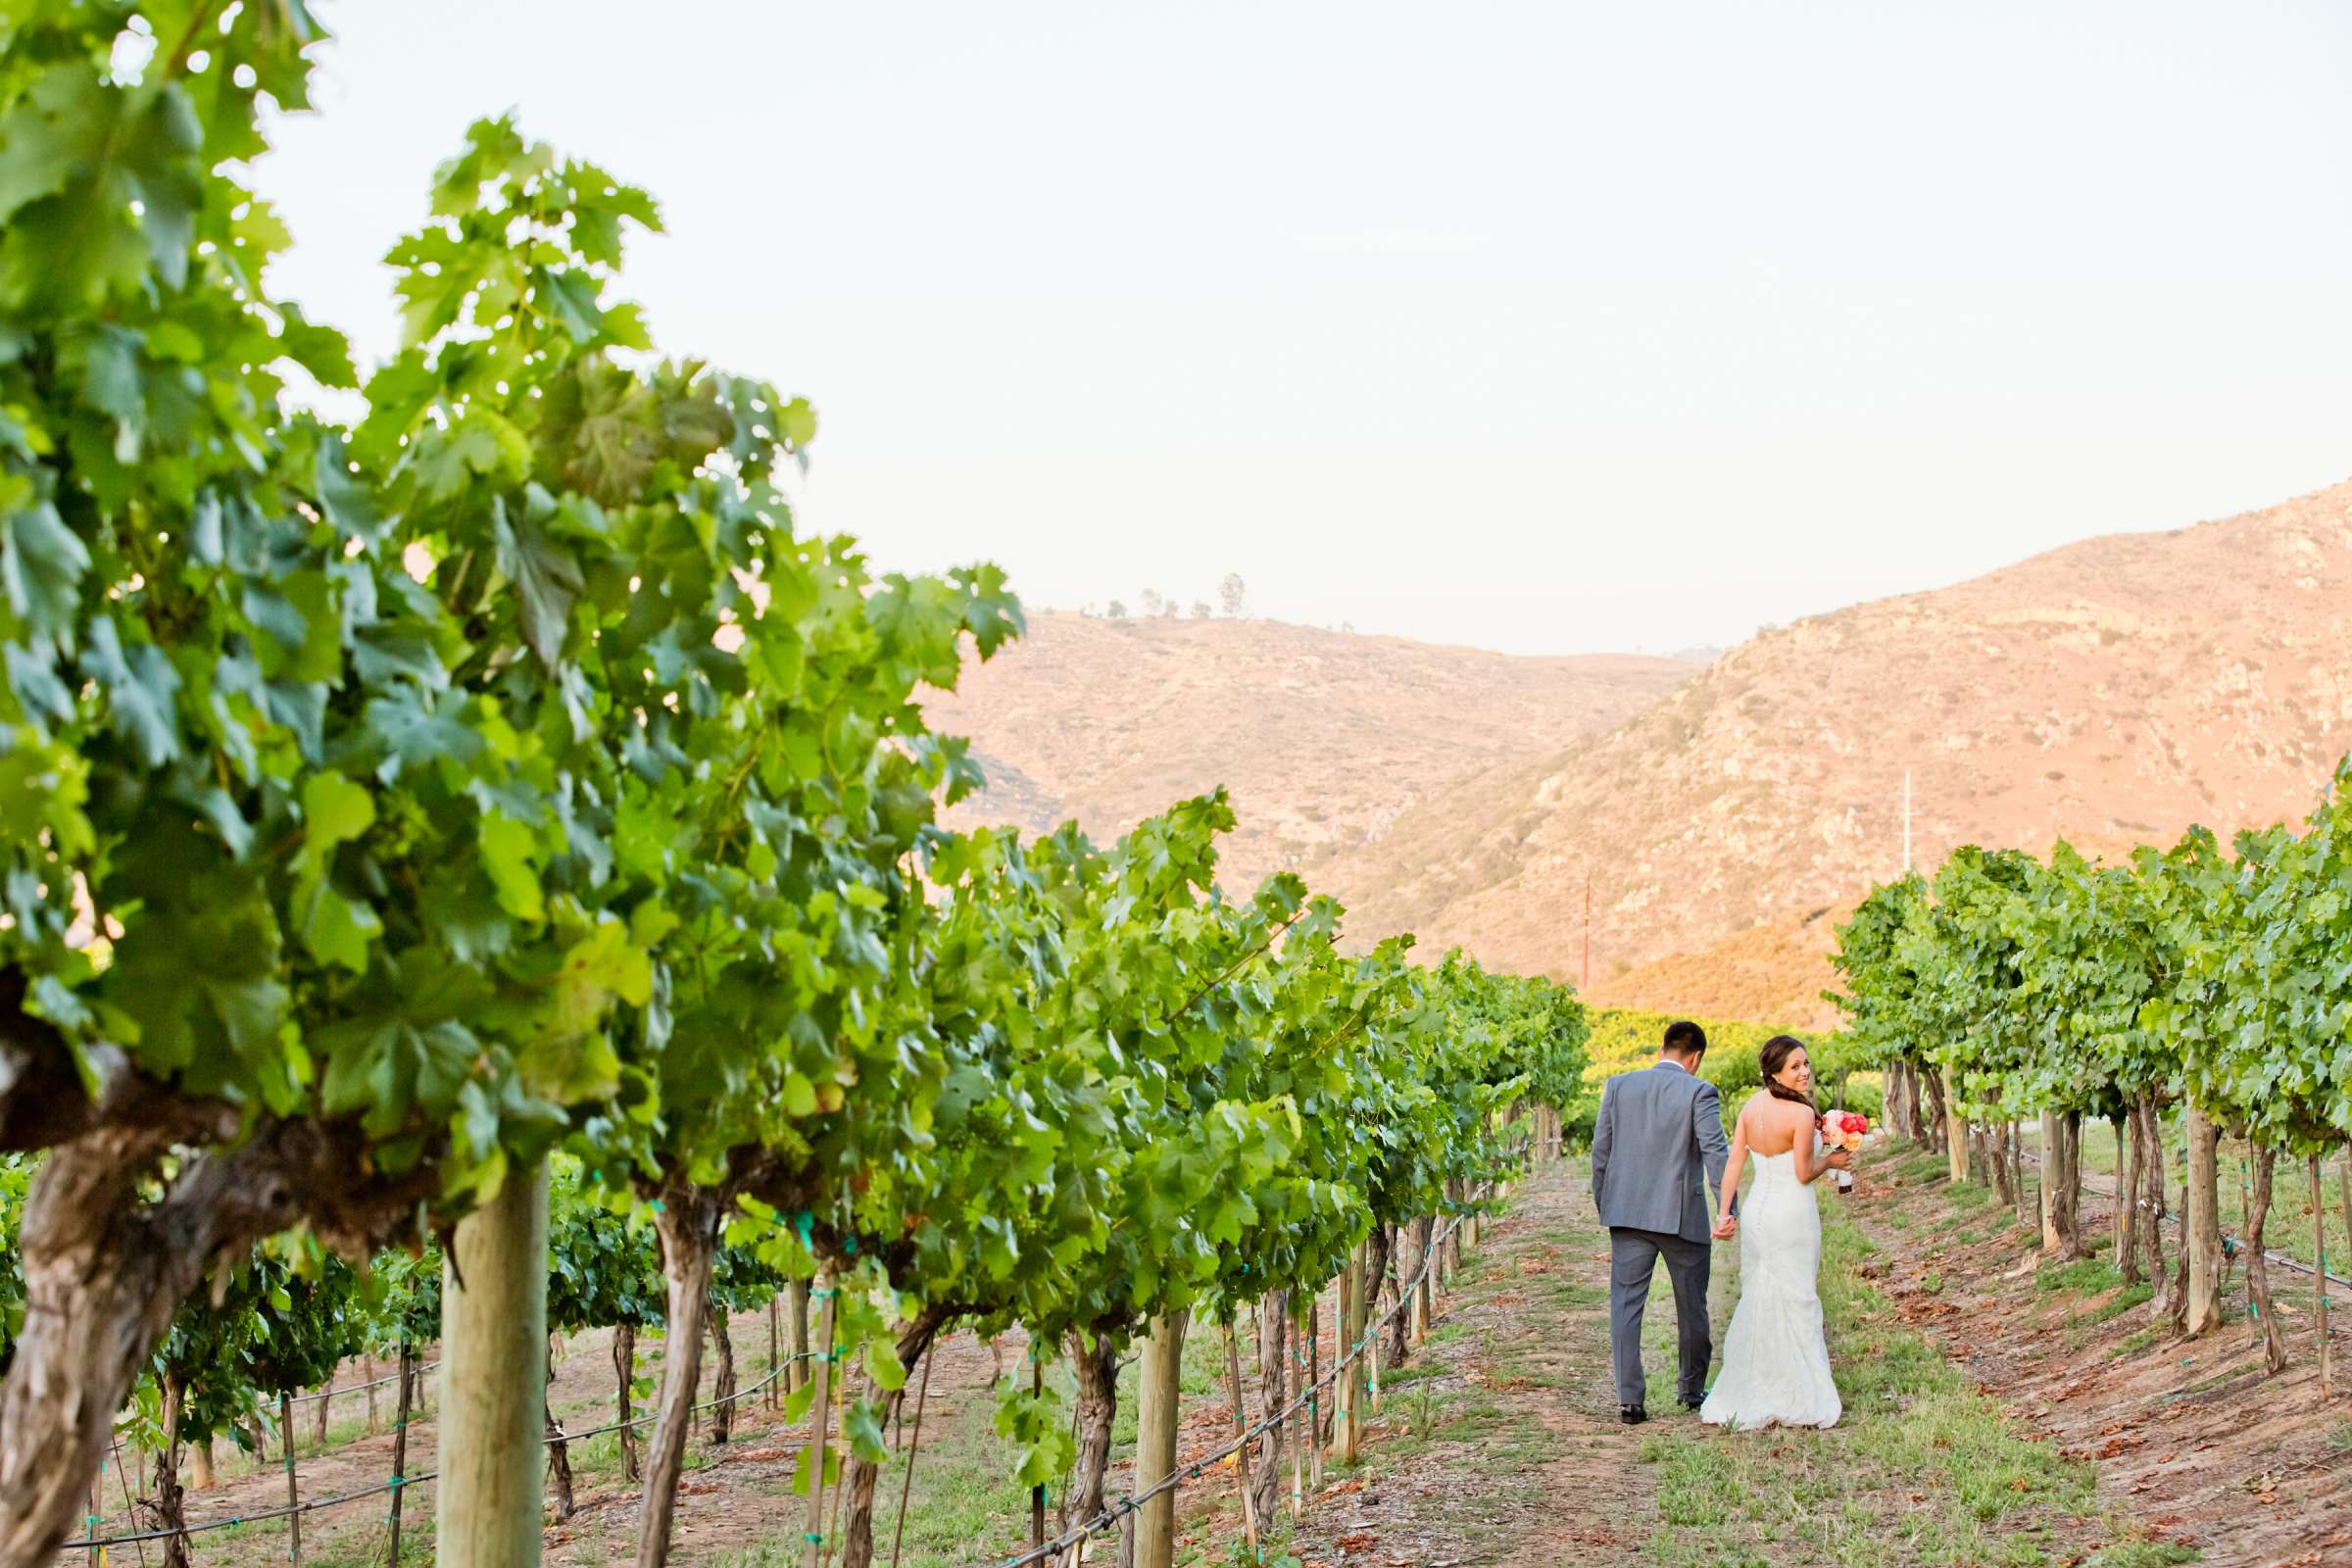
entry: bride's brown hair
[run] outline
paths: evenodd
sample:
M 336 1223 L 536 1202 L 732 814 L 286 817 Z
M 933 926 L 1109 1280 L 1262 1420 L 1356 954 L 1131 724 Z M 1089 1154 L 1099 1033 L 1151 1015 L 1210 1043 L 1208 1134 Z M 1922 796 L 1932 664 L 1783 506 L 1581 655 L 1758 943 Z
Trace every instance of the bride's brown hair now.
M 1773 1097 L 1802 1104 L 1818 1115 L 1818 1107 L 1809 1096 L 1779 1083 L 1777 1075 L 1792 1053 L 1805 1049 L 1802 1042 L 1792 1036 L 1784 1034 L 1772 1038 L 1761 1048 L 1760 1064 L 1764 1088 Z

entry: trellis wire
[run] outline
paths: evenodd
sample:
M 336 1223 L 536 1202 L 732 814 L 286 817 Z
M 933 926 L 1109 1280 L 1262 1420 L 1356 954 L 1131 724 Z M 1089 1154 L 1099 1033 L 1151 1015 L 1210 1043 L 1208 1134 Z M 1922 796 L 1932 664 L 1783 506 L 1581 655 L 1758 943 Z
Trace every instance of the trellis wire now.
M 300 1404 L 349 1394 L 355 1394 L 396 1382 L 400 1374 L 394 1374 L 352 1385 L 333 1387 L 294 1396 L 290 1402 Z M 435 1361 L 420 1364 L 415 1371 L 419 1374 L 437 1369 L 440 1363 Z

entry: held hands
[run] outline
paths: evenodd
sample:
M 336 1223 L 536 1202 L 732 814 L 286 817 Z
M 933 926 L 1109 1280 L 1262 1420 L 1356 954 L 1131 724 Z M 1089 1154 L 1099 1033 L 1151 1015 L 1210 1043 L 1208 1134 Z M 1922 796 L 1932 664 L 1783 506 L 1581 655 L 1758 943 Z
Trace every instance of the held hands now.
M 1719 1241 L 1729 1241 L 1737 1234 L 1738 1222 L 1736 1216 L 1727 1214 L 1719 1217 L 1711 1232 L 1713 1239 Z

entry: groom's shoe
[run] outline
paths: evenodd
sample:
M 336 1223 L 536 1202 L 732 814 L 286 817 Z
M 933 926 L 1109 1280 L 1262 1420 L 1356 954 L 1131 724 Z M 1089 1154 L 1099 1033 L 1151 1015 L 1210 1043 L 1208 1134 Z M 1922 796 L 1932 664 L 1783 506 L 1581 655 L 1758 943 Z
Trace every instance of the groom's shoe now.
M 1703 1400 L 1685 1397 L 1678 1400 L 1686 1411 L 1696 1412 L 1702 1408 Z
M 1621 1423 L 1629 1426 L 1644 1423 L 1648 1418 L 1644 1406 L 1637 1404 L 1621 1406 Z

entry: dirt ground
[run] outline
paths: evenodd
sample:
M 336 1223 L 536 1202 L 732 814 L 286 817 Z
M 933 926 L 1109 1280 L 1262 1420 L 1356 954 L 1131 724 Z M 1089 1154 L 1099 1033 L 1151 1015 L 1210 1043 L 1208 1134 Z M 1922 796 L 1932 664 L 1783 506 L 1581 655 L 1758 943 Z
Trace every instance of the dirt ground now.
M 2274 1267 L 2273 1288 L 2291 1363 L 2281 1375 L 2268 1376 L 2241 1266 L 2229 1279 L 2227 1328 L 2192 1342 L 2151 1321 L 2157 1302 L 2130 1303 L 2112 1275 L 2084 1289 L 2048 1289 L 2058 1265 L 2040 1253 L 2038 1233 L 1985 1202 L 1956 1202 L 1940 1179 L 1903 1186 L 1864 1178 L 1865 1222 L 1895 1260 L 1889 1291 L 1905 1320 L 1931 1331 L 1944 1350 L 2068 1454 L 2095 1462 L 2102 1493 L 2163 1539 L 2197 1549 L 2209 1564 L 2352 1564 L 2352 1404 L 2345 1329 L 2352 1298 L 2338 1286 L 2332 1302 L 2333 1394 L 2321 1398 L 2317 1299 L 2310 1278 Z M 2111 1200 L 2097 1192 L 2082 1216 L 2085 1237 L 2102 1245 L 2112 1222 Z M 2180 1235 L 2176 1226 L 2166 1236 L 2168 1267 Z
M 671 1560 L 681 1568 L 703 1568 L 794 1531 L 805 1499 L 792 1495 L 792 1470 L 807 1425 L 784 1422 L 761 1392 L 738 1402 L 728 1444 L 710 1443 L 710 1416 L 699 1417 L 689 1446 Z M 569 1446 L 575 1477 L 575 1514 L 547 1529 L 545 1560 L 553 1568 L 595 1568 L 633 1561 L 640 1490 L 620 1477 L 612 1437 Z M 337 1496 L 381 1487 L 391 1475 L 393 1390 L 375 1390 L 379 1429 L 316 1452 L 310 1407 L 297 1407 L 298 1482 L 303 1499 Z M 564 1341 L 550 1393 L 551 1405 L 567 1431 L 583 1432 L 612 1420 L 617 1398 L 608 1332 L 598 1331 Z M 379 1494 L 303 1516 L 304 1561 L 316 1565 L 383 1563 L 388 1543 L 388 1498 Z M 222 1440 L 219 1485 L 185 1496 L 188 1525 L 240 1518 L 285 1506 L 287 1485 L 275 1450 L 259 1466 Z M 943 1342 L 929 1394 L 929 1420 L 951 1421 L 970 1399 L 988 1397 L 999 1358 L 968 1334 Z M 286 1529 L 281 1520 L 191 1535 L 192 1559 L 208 1568 L 285 1560 Z M 766 1374 L 769 1327 L 764 1312 L 738 1313 L 730 1326 L 739 1387 L 747 1388 Z M 403 1562 L 427 1561 L 434 1505 L 430 1484 L 420 1484 L 405 1502 Z M 436 1426 L 429 1401 L 410 1428 L 406 1472 L 420 1477 L 434 1470 Z M 330 1413 L 337 1429 L 366 1416 L 367 1397 L 357 1393 L 336 1396 Z M 103 1529 L 111 1536 L 129 1528 L 118 1484 L 110 1470 L 112 1511 Z M 640 1340 L 639 1374 L 659 1376 L 661 1342 Z M 1016 1334 L 1002 1342 L 1004 1365 L 1018 1365 L 1026 1345 Z M 714 1360 L 705 1348 L 701 1397 L 710 1398 Z M 355 1362 L 343 1370 L 341 1386 L 360 1384 L 368 1368 Z M 86 1568 L 86 1554 L 69 1551 L 59 1557 L 60 1568 Z M 115 1568 L 140 1561 L 130 1546 L 110 1553 Z

